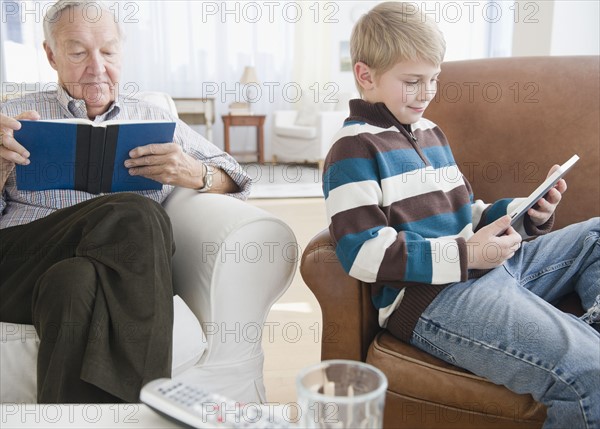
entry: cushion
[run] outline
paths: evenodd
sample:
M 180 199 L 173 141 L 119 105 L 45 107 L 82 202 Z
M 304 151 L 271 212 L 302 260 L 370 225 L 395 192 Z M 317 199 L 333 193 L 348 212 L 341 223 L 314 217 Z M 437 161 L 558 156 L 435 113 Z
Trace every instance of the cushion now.
M 302 126 L 312 127 L 316 126 L 318 112 L 317 105 L 310 105 L 299 110 L 295 121 L 295 125 Z
M 279 136 L 285 137 L 289 137 L 309 140 L 317 137 L 317 131 L 316 127 L 312 127 L 295 125 L 289 125 L 287 126 L 278 126 L 274 127 L 275 134 Z
M 207 339 L 196 316 L 179 296 L 175 294 L 174 299 L 174 315 L 172 369 L 172 376 L 179 374 L 197 363 L 207 349 Z
M 530 395 L 514 393 L 503 387 L 443 361 L 395 338 L 386 331 L 381 331 L 376 337 L 368 351 L 367 362 L 382 370 L 388 379 L 388 397 L 390 404 L 386 403 L 386 407 L 393 403 L 396 410 L 403 409 L 408 412 L 402 414 L 406 421 L 399 422 L 411 428 L 417 421 L 424 426 L 432 425 L 433 421 L 441 416 L 430 410 L 446 410 L 445 419 L 439 427 L 522 427 L 541 426 L 546 416 L 545 407 L 533 399 Z
M 13 402 L 35 403 L 37 395 L 37 379 L 36 366 L 39 340 L 34 325 L 17 324 L 0 322 L 0 403 Z

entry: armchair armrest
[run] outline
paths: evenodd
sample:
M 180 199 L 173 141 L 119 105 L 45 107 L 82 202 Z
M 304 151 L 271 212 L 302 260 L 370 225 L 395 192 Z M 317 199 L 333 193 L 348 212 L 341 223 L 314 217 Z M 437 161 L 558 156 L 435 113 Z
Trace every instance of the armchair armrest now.
M 272 305 L 285 291 L 290 284 L 295 272 L 298 260 L 298 244 L 292 231 L 283 221 L 258 208 L 229 196 L 213 194 L 201 194 L 189 189 L 176 189 L 165 203 L 165 208 L 172 221 L 176 247 L 173 263 L 175 293 L 182 298 L 200 320 L 207 338 L 208 347 L 199 364 L 225 365 L 262 354 L 261 339 L 263 324 Z
M 167 93 L 155 91 L 141 91 L 136 94 L 135 98 L 153 104 L 162 108 L 168 112 L 177 119 L 179 117 L 176 106 L 173 99 Z
M 331 359 L 338 359 L 365 360 L 369 346 L 379 330 L 376 311 L 371 301 L 369 286 L 350 276 L 344 271 L 335 254 L 335 247 L 326 228 L 313 238 L 309 243 L 302 256 L 300 271 L 304 281 L 315 295 L 322 309 L 323 325 L 322 360 Z

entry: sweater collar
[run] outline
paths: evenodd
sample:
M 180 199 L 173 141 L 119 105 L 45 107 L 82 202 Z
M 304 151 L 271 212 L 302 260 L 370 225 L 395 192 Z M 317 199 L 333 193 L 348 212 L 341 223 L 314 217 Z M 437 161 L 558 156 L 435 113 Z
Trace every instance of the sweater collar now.
M 353 99 L 349 101 L 350 112 L 350 116 L 347 121 L 355 121 L 366 122 L 371 125 L 382 128 L 388 128 L 393 127 L 406 129 L 406 125 L 400 123 L 386 106 L 383 102 L 371 103 L 361 99 Z M 407 125 L 410 130 L 412 125 Z

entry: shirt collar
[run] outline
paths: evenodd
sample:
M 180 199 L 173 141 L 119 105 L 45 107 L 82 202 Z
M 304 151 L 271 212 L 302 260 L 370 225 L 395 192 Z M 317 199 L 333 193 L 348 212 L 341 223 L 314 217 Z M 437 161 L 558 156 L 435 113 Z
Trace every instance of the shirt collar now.
M 67 91 L 59 84 L 57 92 L 57 98 L 61 106 L 67 111 L 71 113 L 74 117 L 88 119 L 87 111 L 85 101 L 81 99 L 75 99 L 69 95 Z M 101 122 L 115 118 L 119 113 L 121 109 L 119 100 L 117 100 L 111 104 L 105 113 L 96 117 L 94 122 Z
M 356 120 L 361 121 L 365 121 L 370 124 L 381 128 L 400 127 L 407 128 L 402 124 L 401 124 L 383 102 L 371 103 L 361 99 L 350 100 L 350 116 L 347 121 L 352 121 Z M 409 124 L 409 129 L 413 126 Z

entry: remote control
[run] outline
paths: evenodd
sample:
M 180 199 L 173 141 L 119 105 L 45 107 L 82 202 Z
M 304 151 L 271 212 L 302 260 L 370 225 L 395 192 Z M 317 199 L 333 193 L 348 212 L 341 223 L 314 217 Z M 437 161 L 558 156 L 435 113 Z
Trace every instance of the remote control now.
M 166 418 L 193 428 L 290 428 L 292 424 L 283 418 L 274 416 L 273 409 L 256 403 L 248 404 L 237 402 L 218 394 L 208 392 L 195 385 L 176 380 L 161 378 L 147 384 L 141 389 L 140 400 Z

